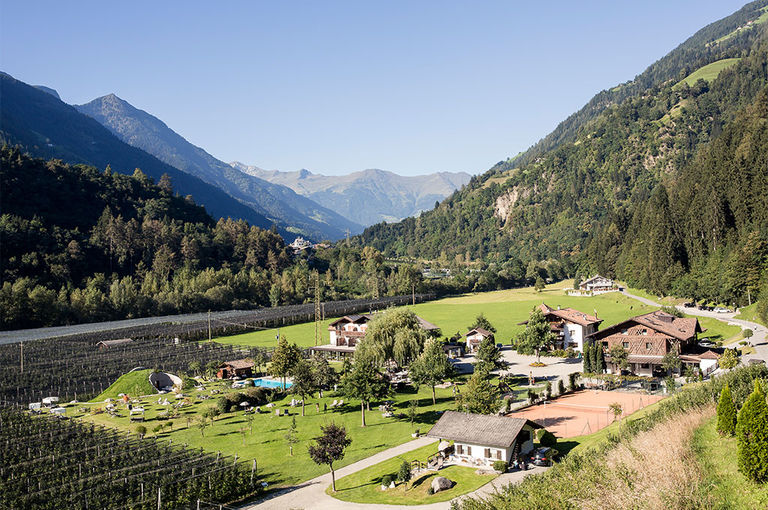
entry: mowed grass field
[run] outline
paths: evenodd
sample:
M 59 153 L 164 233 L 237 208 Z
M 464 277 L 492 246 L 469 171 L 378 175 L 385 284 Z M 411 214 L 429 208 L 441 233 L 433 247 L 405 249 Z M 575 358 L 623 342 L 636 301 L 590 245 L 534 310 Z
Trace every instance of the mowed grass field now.
M 596 313 L 603 321 L 601 328 L 617 323 L 632 316 L 655 310 L 617 292 L 589 297 L 566 296 L 564 289 L 572 287 L 573 281 L 565 281 L 547 286 L 543 292 L 536 292 L 532 287 L 470 294 L 409 306 L 416 314 L 440 327 L 443 336 L 453 336 L 456 332 L 464 334 L 480 313 L 484 314 L 497 329 L 497 342 L 507 344 L 525 328 L 517 323 L 527 320 L 533 307 L 543 302 L 552 307 L 570 307 L 591 315 Z M 278 329 L 270 329 L 214 339 L 221 343 L 252 346 L 275 346 Z M 288 341 L 307 347 L 315 344 L 315 324 L 311 322 L 279 328 L 279 335 L 285 335 Z M 329 343 L 328 325 L 336 318 L 327 318 L 321 325 L 321 344 Z
M 225 455 L 237 455 L 239 459 L 247 461 L 256 459 L 259 476 L 273 485 L 289 485 L 302 482 L 327 472 L 327 466 L 317 466 L 309 457 L 307 450 L 308 444 L 321 433 L 320 426 L 333 422 L 345 426 L 352 440 L 344 459 L 334 465 L 341 467 L 410 440 L 413 432 L 417 429 L 424 433 L 438 420 L 440 410 L 456 409 L 452 389 L 437 389 L 437 404 L 432 404 L 430 388 L 422 387 L 417 393 L 413 390 L 394 394 L 388 398 L 394 401 L 394 413 L 404 415 L 411 400 L 419 400 L 418 414 L 413 426 L 406 417 L 385 418 L 374 404 L 366 415 L 367 427 L 361 427 L 360 401 L 347 401 L 342 408 L 323 410 L 323 405 L 345 397 L 327 391 L 322 399 L 316 395 L 307 399 L 306 415 L 301 417 L 301 406 L 289 407 L 293 394 L 274 402 L 282 410 L 290 409 L 292 416 L 276 416 L 274 410 L 262 407 L 263 412 L 254 416 L 251 429 L 243 410 L 238 410 L 218 416 L 202 433 L 197 424 L 196 418 L 206 407 L 215 406 L 218 395 L 206 400 L 199 398 L 214 389 L 228 391 L 224 382 L 206 383 L 206 391 L 189 390 L 185 392 L 192 403 L 180 408 L 179 416 L 171 420 L 172 426 L 157 434 L 152 431 L 159 424 L 169 423 L 158 419 L 159 414 L 170 407 L 157 404 L 158 396 L 143 399 L 142 404 L 145 409 L 145 425 L 149 436 L 172 439 L 174 444 L 186 444 L 192 448 L 201 448 L 209 452 L 220 452 Z M 67 416 L 135 433 L 136 424 L 130 424 L 127 409 L 118 403 L 118 418 L 104 414 L 91 414 L 90 409 L 101 406 L 94 405 L 73 404 L 67 406 Z M 293 416 L 296 420 L 299 442 L 295 444 L 293 457 L 289 456 L 289 446 L 285 439 Z M 173 394 L 161 395 L 174 403 Z

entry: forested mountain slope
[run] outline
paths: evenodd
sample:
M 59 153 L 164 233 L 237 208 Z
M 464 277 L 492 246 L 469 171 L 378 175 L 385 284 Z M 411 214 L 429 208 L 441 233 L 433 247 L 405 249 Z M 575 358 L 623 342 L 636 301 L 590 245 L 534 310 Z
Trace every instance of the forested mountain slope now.
M 4 73 L 0 73 L 0 119 L 0 143 L 20 146 L 34 156 L 46 158 L 56 158 L 72 163 L 85 163 L 104 169 L 109 165 L 114 171 L 131 175 L 137 167 L 157 182 L 167 173 L 170 177 L 174 190 L 183 195 L 190 195 L 216 217 L 229 217 L 246 219 L 253 225 L 269 228 L 273 222 L 253 209 L 239 202 L 218 188 L 162 162 L 143 151 L 122 142 L 95 120 L 82 114 L 50 93 L 28 85 Z
M 233 161 L 233 167 L 271 182 L 289 187 L 296 192 L 324 205 L 342 215 L 366 226 L 383 221 L 390 222 L 417 215 L 425 210 L 432 209 L 436 201 L 441 201 L 468 182 L 471 175 L 461 172 L 457 173 L 445 172 L 414 176 L 404 176 L 378 169 L 370 169 L 339 176 L 328 176 L 303 170 L 293 172 L 271 171 Z
M 255 176 L 247 174 L 215 158 L 202 149 L 190 143 L 159 119 L 112 94 L 95 99 L 85 105 L 74 105 L 77 110 L 95 119 L 126 143 L 149 153 L 166 163 L 184 172 L 195 176 L 222 189 L 243 203 L 291 231 L 316 239 L 338 239 L 343 237 L 347 228 L 356 234 L 362 230 L 362 226 L 279 183 L 275 184 Z
M 668 291 L 686 276 L 698 279 L 691 271 L 702 259 L 695 255 L 717 253 L 726 258 L 735 244 L 723 240 L 740 237 L 742 232 L 755 230 L 765 239 L 767 227 L 756 215 L 747 215 L 729 224 L 728 202 L 710 212 L 711 203 L 701 204 L 698 214 L 710 214 L 719 220 L 720 234 L 692 242 L 692 232 L 704 235 L 690 223 L 698 220 L 694 212 L 685 224 L 675 202 L 687 207 L 693 196 L 685 195 L 683 187 L 690 187 L 695 179 L 677 180 L 683 175 L 693 175 L 712 186 L 730 187 L 738 183 L 741 194 L 753 187 L 759 188 L 760 171 L 743 173 L 737 181 L 714 168 L 695 162 L 694 156 L 727 131 L 731 133 L 750 112 L 759 111 L 760 93 L 768 84 L 768 56 L 764 25 L 736 32 L 727 45 L 713 42 L 733 31 L 729 23 L 713 31 L 714 24 L 692 38 L 716 61 L 729 57 L 741 58 L 736 64 L 723 69 L 712 82 L 680 83 L 685 74 L 628 97 L 619 104 L 611 105 L 579 127 L 572 142 L 564 142 L 521 165 L 500 164 L 422 216 L 391 225 L 380 224 L 365 230 L 358 242 L 381 249 L 386 255 L 407 255 L 436 259 L 484 259 L 504 270 L 531 278 L 553 262 L 570 273 L 600 271 L 658 291 Z M 692 296 L 741 302 L 736 285 L 725 296 L 699 286 Z M 663 268 L 666 274 L 651 280 L 638 278 L 640 274 L 653 274 Z M 708 191 L 698 199 L 705 201 L 719 196 Z M 630 270 L 630 262 L 647 265 L 636 272 Z M 623 246 L 646 246 L 645 253 Z M 689 48 L 686 52 L 699 62 L 696 52 Z M 763 12 L 751 7 L 755 19 Z M 688 68 L 688 62 L 683 58 L 678 65 Z M 672 198 L 664 198 L 666 188 Z M 671 204 L 667 215 L 665 201 Z

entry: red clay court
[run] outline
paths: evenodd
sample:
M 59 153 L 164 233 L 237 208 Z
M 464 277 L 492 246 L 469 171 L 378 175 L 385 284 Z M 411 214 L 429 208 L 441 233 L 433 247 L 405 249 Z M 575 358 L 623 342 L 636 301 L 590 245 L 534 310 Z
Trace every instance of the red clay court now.
M 512 412 L 509 416 L 529 419 L 541 425 L 561 439 L 578 436 L 595 432 L 605 427 L 615 420 L 613 413 L 609 408 L 610 404 L 617 402 L 621 404 L 624 411 L 623 417 L 627 417 L 636 411 L 646 406 L 661 400 L 663 396 L 617 391 L 584 390 L 559 397 L 545 404 L 540 404 L 518 411 Z

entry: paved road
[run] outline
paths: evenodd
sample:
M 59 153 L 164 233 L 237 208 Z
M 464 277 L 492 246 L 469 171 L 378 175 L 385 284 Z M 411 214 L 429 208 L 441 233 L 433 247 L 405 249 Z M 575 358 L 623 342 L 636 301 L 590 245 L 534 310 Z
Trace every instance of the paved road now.
M 403 508 L 416 508 L 420 510 L 448 510 L 451 506 L 451 501 L 430 504 L 405 507 L 401 505 L 371 504 L 365 504 L 345 502 L 334 498 L 325 493 L 331 482 L 331 477 L 329 473 L 320 476 L 294 487 L 287 488 L 277 492 L 268 499 L 242 507 L 243 510 L 283 510 L 292 509 L 315 510 L 403 510 Z M 337 481 L 342 477 L 429 444 L 436 440 L 430 438 L 422 437 L 394 447 L 337 470 L 336 475 Z M 528 471 L 508 473 L 503 474 L 474 492 L 455 498 L 457 500 L 468 497 L 489 495 L 497 489 L 512 483 L 516 483 L 528 475 L 543 472 L 546 468 L 536 467 Z
M 763 326 L 759 324 L 741 319 L 734 319 L 735 313 L 718 313 L 710 311 L 705 311 L 694 308 L 689 308 L 677 306 L 678 310 L 689 315 L 715 318 L 724 322 L 746 328 L 752 329 L 754 334 L 747 342 L 754 347 L 756 352 L 742 357 L 742 362 L 747 362 L 751 359 L 760 359 L 768 362 L 768 330 Z M 662 305 L 649 299 L 631 294 L 624 290 L 622 293 L 647 305 L 660 307 Z

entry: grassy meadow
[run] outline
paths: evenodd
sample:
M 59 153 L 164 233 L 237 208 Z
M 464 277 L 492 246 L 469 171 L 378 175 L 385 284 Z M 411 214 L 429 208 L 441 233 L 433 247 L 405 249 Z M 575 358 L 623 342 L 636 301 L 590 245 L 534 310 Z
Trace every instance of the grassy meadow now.
M 426 433 L 439 416 L 439 412 L 456 408 L 452 390 L 437 388 L 437 404 L 432 405 L 430 388 L 423 387 L 417 392 L 412 389 L 391 395 L 395 417 L 385 418 L 375 405 L 366 414 L 367 427 L 361 427 L 361 413 L 359 401 L 346 402 L 342 408 L 323 410 L 323 406 L 344 397 L 326 391 L 322 399 L 316 395 L 306 400 L 305 416 L 301 417 L 301 406 L 289 407 L 293 394 L 274 402 L 276 407 L 270 410 L 262 406 L 263 413 L 254 415 L 250 425 L 243 411 L 238 410 L 220 415 L 202 431 L 197 424 L 197 418 L 206 407 L 215 406 L 217 395 L 211 395 L 212 390 L 227 391 L 228 386 L 221 382 L 210 382 L 203 391 L 191 390 L 183 392 L 189 403 L 180 408 L 178 417 L 168 420 L 158 419 L 159 415 L 170 407 L 157 404 L 160 395 L 141 399 L 145 411 L 145 425 L 149 435 L 167 439 L 211 452 L 221 452 L 226 455 L 237 455 L 239 459 L 249 461 L 256 458 L 259 476 L 273 485 L 292 485 L 326 473 L 326 467 L 313 464 L 307 453 L 308 442 L 320 434 L 320 426 L 333 422 L 345 426 L 352 440 L 345 457 L 336 467 L 342 467 L 409 440 L 416 429 Z M 118 403 L 118 417 L 113 417 L 106 413 L 92 413 L 97 405 L 72 404 L 67 406 L 67 416 L 135 433 L 137 424 L 130 424 L 127 409 Z M 294 444 L 294 457 L 289 456 L 289 446 L 285 439 L 294 416 L 296 420 L 298 443 Z M 409 403 L 413 400 L 419 400 L 418 412 L 413 426 L 405 416 Z M 275 416 L 275 408 L 289 411 L 292 416 Z M 159 432 L 152 432 L 158 424 L 171 424 Z M 176 401 L 173 394 L 161 395 L 172 403 Z M 519 387 L 518 393 L 526 391 Z
M 716 78 L 722 70 L 735 65 L 741 58 L 727 58 L 713 62 L 698 69 L 679 82 L 675 87 L 679 87 L 685 82 L 688 86 L 692 86 L 700 79 L 710 82 Z
M 617 292 L 588 297 L 567 296 L 564 289 L 571 288 L 574 281 L 568 280 L 549 285 L 540 293 L 531 287 L 461 295 L 409 306 L 416 314 L 440 327 L 443 335 L 449 337 L 457 333 L 465 333 L 477 315 L 483 313 L 497 329 L 497 342 L 508 344 L 512 338 L 522 332 L 524 327 L 517 323 L 527 320 L 533 307 L 543 302 L 552 307 L 570 307 L 589 314 L 597 313 L 604 321 L 601 327 L 605 327 L 635 315 L 652 311 L 653 307 L 644 305 Z M 252 346 L 276 346 L 277 329 L 270 329 L 214 339 L 221 343 Z M 315 324 L 310 322 L 280 328 L 280 334 L 286 336 L 289 341 L 307 347 L 315 344 Z M 329 343 L 328 326 L 335 318 L 329 318 L 321 324 L 321 344 Z

